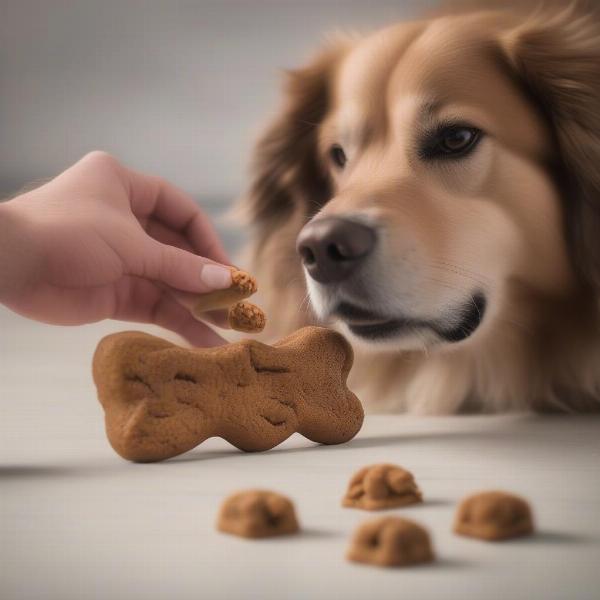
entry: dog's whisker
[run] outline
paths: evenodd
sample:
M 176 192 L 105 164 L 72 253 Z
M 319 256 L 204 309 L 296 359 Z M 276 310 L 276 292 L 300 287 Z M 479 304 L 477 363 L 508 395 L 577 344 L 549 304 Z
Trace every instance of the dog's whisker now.
M 310 298 L 309 293 L 305 294 L 300 303 L 299 308 L 301 310 L 308 312 L 310 305 Z
M 433 283 L 450 290 L 459 292 L 462 294 L 464 293 L 464 289 L 459 286 L 441 279 L 436 278 L 428 276 L 423 278 L 425 281 Z M 472 294 L 468 294 L 470 298 L 473 299 Z
M 473 280 L 481 284 L 487 283 L 491 282 L 491 278 L 460 266 L 449 262 L 439 260 L 441 261 L 429 261 L 426 265 L 432 268 L 440 270 L 447 270 L 462 276 Z
M 309 120 L 300 119 L 296 122 L 306 125 L 308 125 L 315 128 L 319 126 L 320 124 L 320 123 L 308 121 Z
M 430 353 L 429 346 L 425 337 L 417 328 L 416 332 L 418 337 L 421 344 L 421 350 L 424 354 L 426 358 L 428 358 Z
M 480 321 L 482 320 L 482 316 L 480 308 L 478 303 L 475 298 L 472 294 L 470 294 L 470 298 L 472 303 L 476 310 Z
M 504 323 L 511 325 L 520 329 L 529 335 L 535 334 L 533 328 L 518 320 L 513 318 L 503 317 L 498 317 L 496 320 L 497 322 Z

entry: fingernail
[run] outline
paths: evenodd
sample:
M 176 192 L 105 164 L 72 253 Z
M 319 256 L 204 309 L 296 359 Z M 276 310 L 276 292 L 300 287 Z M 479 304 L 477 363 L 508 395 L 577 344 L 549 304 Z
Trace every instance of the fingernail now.
M 207 264 L 202 267 L 200 275 L 202 282 L 208 287 L 212 289 L 222 289 L 230 287 L 232 284 L 231 271 L 229 268 L 213 264 Z

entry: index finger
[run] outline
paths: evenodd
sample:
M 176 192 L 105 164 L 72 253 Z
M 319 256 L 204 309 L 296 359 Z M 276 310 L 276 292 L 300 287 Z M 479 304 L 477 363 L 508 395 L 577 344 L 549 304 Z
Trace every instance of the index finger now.
M 135 216 L 139 218 L 153 218 L 186 238 L 196 253 L 220 263 L 229 264 L 229 258 L 211 221 L 194 200 L 183 191 L 164 179 L 148 175 L 123 167 L 123 173 L 128 189 L 131 208 Z

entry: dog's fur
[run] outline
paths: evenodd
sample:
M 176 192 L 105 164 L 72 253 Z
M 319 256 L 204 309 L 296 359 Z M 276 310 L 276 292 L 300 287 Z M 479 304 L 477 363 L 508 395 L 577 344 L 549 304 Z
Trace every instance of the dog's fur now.
M 242 202 L 253 231 L 250 266 L 261 284 L 261 301 L 269 316 L 268 337 L 276 337 L 317 319 L 313 312 L 326 317 L 332 296 L 309 279 L 310 303 L 300 258 L 295 251 L 296 236 L 308 220 L 328 215 L 345 216 L 369 222 L 379 230 L 379 247 L 362 279 L 364 303 L 419 318 L 438 318 L 476 289 L 485 291 L 488 303 L 482 323 L 470 337 L 457 343 L 443 343 L 423 331 L 383 344 L 366 343 L 349 334 L 357 354 L 351 385 L 370 411 L 410 411 L 426 413 L 519 410 L 586 411 L 600 409 L 600 330 L 597 295 L 600 284 L 600 22 L 594 10 L 564 3 L 525 11 L 516 8 L 457 11 L 414 22 L 401 23 L 365 37 L 344 35 L 333 40 L 304 68 L 288 73 L 283 106 L 256 147 L 251 188 Z M 465 159 L 439 164 L 421 161 L 414 148 L 430 121 L 447 118 L 465 120 L 486 132 L 476 150 Z M 343 171 L 334 169 L 326 154 L 332 143 L 343 144 L 349 164 Z

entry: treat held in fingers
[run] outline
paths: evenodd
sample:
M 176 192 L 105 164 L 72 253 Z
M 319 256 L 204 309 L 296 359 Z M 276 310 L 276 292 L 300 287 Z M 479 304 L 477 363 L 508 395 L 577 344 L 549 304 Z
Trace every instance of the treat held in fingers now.
M 232 283 L 230 287 L 213 291 L 199 296 L 196 299 L 192 311 L 196 317 L 206 312 L 229 307 L 253 295 L 258 290 L 256 281 L 251 275 L 232 266 L 231 271 L 231 277 Z
M 231 266 L 231 287 L 217 290 L 185 300 L 185 304 L 194 316 L 200 320 L 206 320 L 222 327 L 228 327 L 234 330 L 246 333 L 258 333 L 264 329 L 266 318 L 264 312 L 258 307 L 248 302 L 241 301 L 258 291 L 256 280 L 246 272 Z M 222 310 L 227 311 L 226 319 L 214 317 Z
M 263 311 L 257 306 L 249 302 L 239 302 L 229 308 L 228 313 L 228 323 L 231 328 L 237 331 L 248 333 L 259 333 L 264 329 L 266 322 L 266 317 Z

